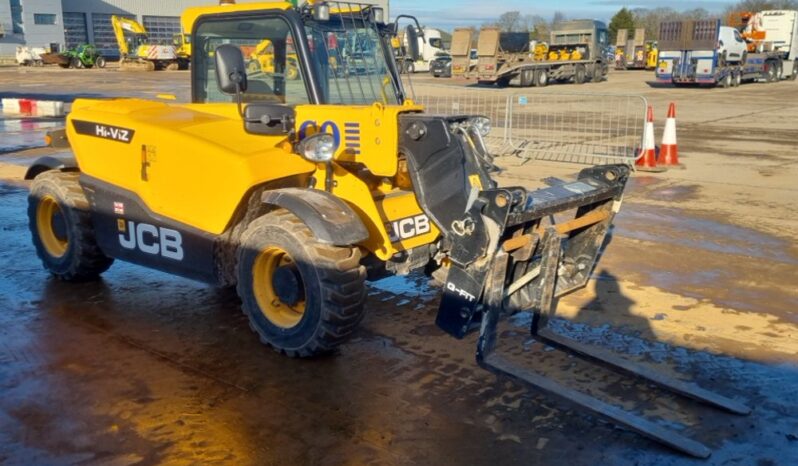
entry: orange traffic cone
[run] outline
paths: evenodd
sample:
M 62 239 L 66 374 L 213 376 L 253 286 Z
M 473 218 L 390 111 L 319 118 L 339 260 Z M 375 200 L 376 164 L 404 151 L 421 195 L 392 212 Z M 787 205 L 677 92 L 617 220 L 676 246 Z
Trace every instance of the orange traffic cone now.
M 667 115 L 658 161 L 659 165 L 673 166 L 685 167 L 679 163 L 676 133 L 675 104 L 674 103 L 670 103 Z
M 643 145 L 640 157 L 636 160 L 635 164 L 636 170 L 651 172 L 662 172 L 666 170 L 666 168 L 657 166 L 655 150 L 655 140 L 653 122 L 653 110 L 651 106 L 648 106 L 647 115 L 647 120 L 645 124 L 644 132 Z

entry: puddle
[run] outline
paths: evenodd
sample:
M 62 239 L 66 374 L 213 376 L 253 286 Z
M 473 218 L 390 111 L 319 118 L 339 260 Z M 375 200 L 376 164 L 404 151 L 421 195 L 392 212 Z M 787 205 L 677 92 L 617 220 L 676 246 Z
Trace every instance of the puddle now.
M 753 257 L 790 264 L 798 264 L 798 260 L 786 254 L 790 246 L 788 241 L 747 228 L 689 215 L 677 209 L 647 206 L 635 203 L 633 207 L 622 209 L 616 218 L 614 233 L 626 237 L 642 240 L 702 249 L 708 251 Z
M 32 148 L 45 146 L 44 137 L 46 131 L 55 128 L 60 127 L 64 125 L 64 119 L 49 119 L 27 118 L 23 117 L 6 115 L 5 117 L 0 117 L 0 154 L 14 152 Z

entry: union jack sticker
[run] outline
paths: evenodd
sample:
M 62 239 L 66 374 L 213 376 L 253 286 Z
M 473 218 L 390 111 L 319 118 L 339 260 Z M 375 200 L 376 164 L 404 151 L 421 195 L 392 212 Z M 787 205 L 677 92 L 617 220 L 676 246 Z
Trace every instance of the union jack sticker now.
M 113 205 L 114 209 L 114 213 L 120 215 L 124 215 L 125 211 L 124 203 L 120 202 L 114 202 Z

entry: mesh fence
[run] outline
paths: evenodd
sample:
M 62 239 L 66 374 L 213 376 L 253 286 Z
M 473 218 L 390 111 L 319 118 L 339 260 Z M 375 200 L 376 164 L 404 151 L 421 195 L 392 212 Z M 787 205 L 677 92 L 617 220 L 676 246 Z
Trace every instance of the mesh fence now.
M 630 95 L 543 91 L 511 94 L 493 90 L 474 89 L 404 82 L 405 88 L 414 101 L 425 106 L 427 112 L 446 115 L 465 114 L 483 115 L 492 119 L 492 130 L 486 140 L 491 151 L 498 156 L 512 155 L 528 160 L 549 160 L 587 164 L 632 163 L 639 156 L 642 143 L 647 102 L 642 96 Z

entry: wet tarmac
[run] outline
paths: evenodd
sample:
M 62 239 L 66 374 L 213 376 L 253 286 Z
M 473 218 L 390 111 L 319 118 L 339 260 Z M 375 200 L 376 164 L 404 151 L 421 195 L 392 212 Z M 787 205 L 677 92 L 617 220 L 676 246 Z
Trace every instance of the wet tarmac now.
M 706 386 L 751 404 L 755 413 L 746 417 L 725 414 L 563 355 L 524 337 L 528 317 L 517 315 L 504 333 L 509 348 L 525 348 L 523 356 L 542 372 L 623 406 L 663 420 L 716 449 L 709 463 L 693 461 L 529 390 L 479 369 L 473 361 L 474 338 L 455 342 L 433 326 L 437 293 L 420 277 L 394 278 L 372 285 L 362 330 L 334 356 L 307 361 L 285 359 L 256 342 L 233 293 L 119 262 L 97 283 L 65 284 L 48 277 L 35 257 L 27 229 L 25 188 L 0 186 L 0 233 L 3 280 L 0 289 L 0 391 L 0 461 L 9 464 L 133 464 L 219 462 L 238 464 L 461 464 L 553 462 L 567 454 L 572 464 L 794 464 L 798 459 L 795 388 L 798 372 L 791 364 L 762 364 L 668 345 L 647 334 L 623 335 L 609 327 L 559 322 L 558 330 L 587 342 L 603 345 L 684 377 L 693 376 Z M 610 296 L 619 292 L 616 280 L 606 269 L 596 277 Z M 600 298 L 586 310 L 601 309 Z
M 366 318 L 352 340 L 332 356 L 310 360 L 289 360 L 259 344 L 250 330 L 235 293 L 118 262 L 97 282 L 67 285 L 48 276 L 35 256 L 27 227 L 25 183 L 0 183 L 0 378 L 0 464 L 112 464 L 541 464 L 700 465 L 798 465 L 798 326 L 797 257 L 793 239 L 739 224 L 720 214 L 682 209 L 705 194 L 707 184 L 663 182 L 662 178 L 636 177 L 614 228 L 611 241 L 588 288 L 559 301 L 563 319 L 553 322 L 558 332 L 609 349 L 679 378 L 688 379 L 752 406 L 751 416 L 736 416 L 715 410 L 567 355 L 528 338 L 529 313 L 519 313 L 501 327 L 502 349 L 552 378 L 653 419 L 709 446 L 715 451 L 709 461 L 693 460 L 478 367 L 474 360 L 475 336 L 457 342 L 433 325 L 439 292 L 419 276 L 395 277 L 370 284 Z M 185 83 L 176 84 L 164 73 L 142 75 L 134 93 L 148 97 L 164 86 L 185 94 Z M 18 133 L 23 143 L 37 144 L 38 131 L 14 131 L 15 123 L 0 129 L 0 147 L 10 147 Z M 131 93 L 127 88 L 114 89 L 113 73 L 98 72 L 97 93 Z M 32 156 L 0 153 L 0 163 L 27 165 Z

